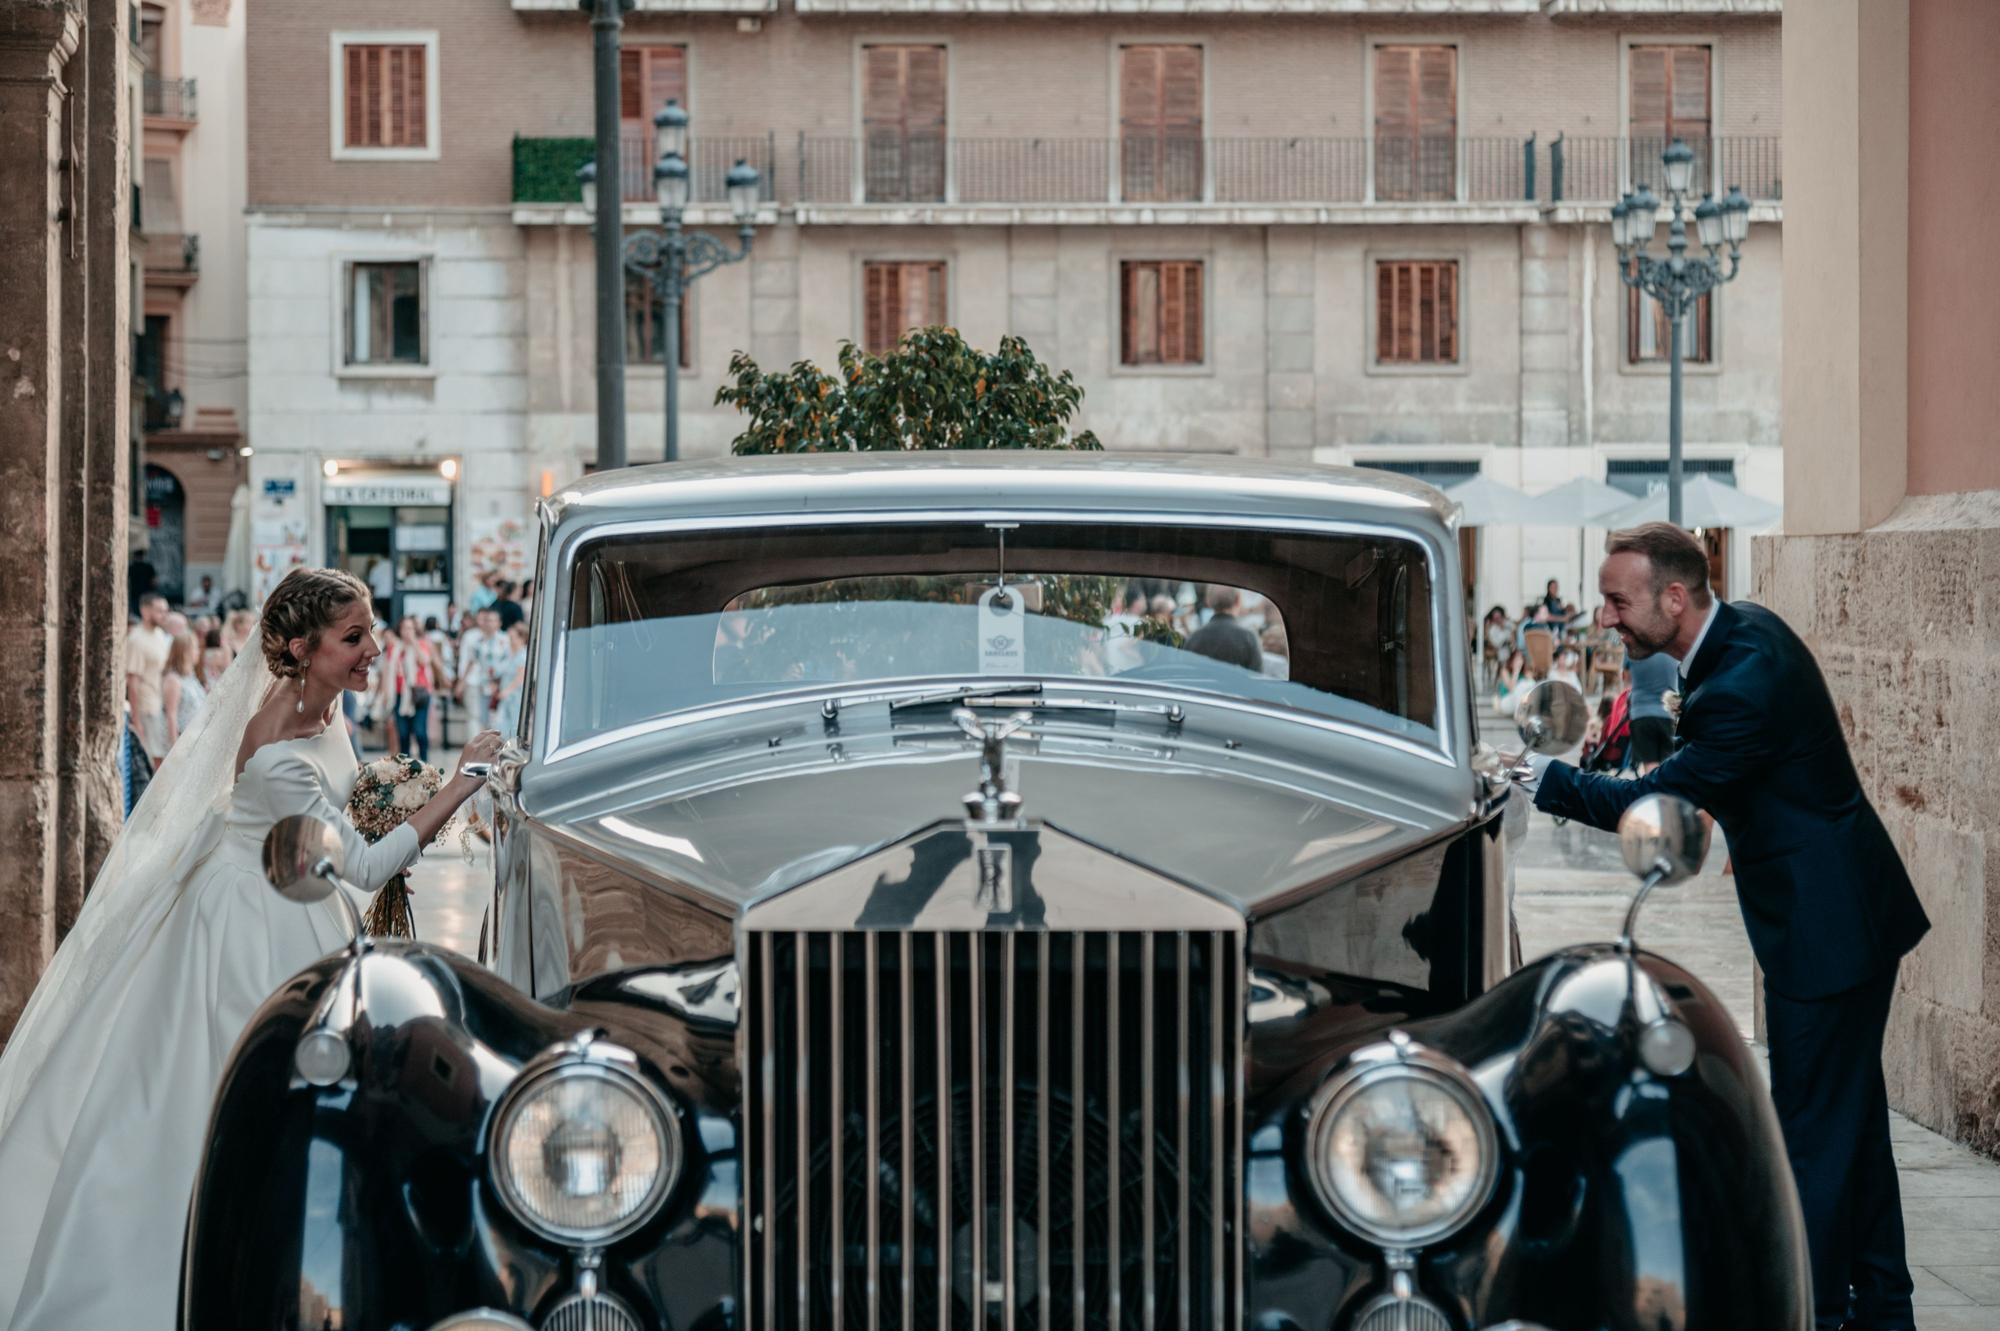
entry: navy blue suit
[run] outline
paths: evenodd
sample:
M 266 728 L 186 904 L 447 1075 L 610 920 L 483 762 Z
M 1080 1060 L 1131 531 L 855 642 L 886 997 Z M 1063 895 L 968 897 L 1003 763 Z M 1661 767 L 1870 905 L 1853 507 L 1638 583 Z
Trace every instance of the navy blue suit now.
M 1904 1328 L 1912 1325 L 1900 1210 L 1881 1068 L 1881 1046 L 1897 964 L 1930 927 L 1901 859 L 1858 780 L 1830 694 L 1810 651 L 1778 616 L 1757 605 L 1724 603 L 1686 670 L 1675 755 L 1637 782 L 1583 774 L 1567 764 L 1550 764 L 1536 793 L 1536 808 L 1611 831 L 1630 803 L 1654 791 L 1681 796 L 1713 815 L 1727 837 L 1739 900 L 1754 953 L 1764 973 L 1773 1088 L 1807 1225 L 1821 1327 L 1839 1327 L 1851 1310 L 1863 1327 Z

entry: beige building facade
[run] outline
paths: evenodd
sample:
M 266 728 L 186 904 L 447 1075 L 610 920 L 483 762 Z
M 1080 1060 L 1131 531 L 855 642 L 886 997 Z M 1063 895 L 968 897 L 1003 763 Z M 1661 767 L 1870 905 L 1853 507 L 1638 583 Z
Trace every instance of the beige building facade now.
M 1059 0 L 1017 14 L 943 0 L 785 0 L 775 4 L 647 0 L 626 20 L 626 224 L 652 226 L 650 114 L 669 95 L 691 111 L 696 222 L 733 241 L 719 191 L 724 168 L 742 156 L 766 179 L 753 258 L 700 280 L 686 310 L 682 442 L 691 457 L 726 451 L 737 423 L 712 397 L 737 349 L 770 366 L 833 358 L 841 340 L 880 345 L 914 322 L 950 322 L 981 346 L 1013 332 L 1086 387 L 1082 422 L 1115 449 L 1221 452 L 1398 466 L 1447 485 L 1477 470 L 1534 492 L 1585 474 L 1644 492 L 1665 467 L 1667 400 L 1662 332 L 1621 285 L 1605 207 L 1636 179 L 1658 182 L 1657 153 L 1671 135 L 1697 142 L 1712 185 L 1740 184 L 1757 204 L 1740 274 L 1690 336 L 1685 431 L 1692 463 L 1773 501 L 1782 495 L 1778 403 L 1782 202 L 1778 6 L 1765 0 L 1488 0 L 1119 5 Z M 421 10 L 368 0 L 338 9 L 257 9 L 249 17 L 249 413 L 261 562 L 335 557 L 352 487 L 409 479 L 450 513 L 446 585 L 462 593 L 479 569 L 524 567 L 527 510 L 536 493 L 581 471 L 595 448 L 591 228 L 570 176 L 591 151 L 590 33 L 572 5 L 442 0 Z M 1480 543 L 1480 586 L 1516 606 L 1548 576 L 1577 586 L 1575 532 L 1497 528 Z M 660 456 L 659 322 L 639 292 L 628 315 L 628 427 L 633 460 Z M 409 311 L 402 343 L 383 356 L 396 331 L 379 313 L 397 300 Z M 1747 583 L 1747 540 L 1729 561 Z
M 1786 507 L 1782 533 L 1756 543 L 1756 591 L 1812 644 L 1835 696 L 1863 784 L 1901 849 L 1934 927 L 1903 965 L 1884 1053 L 1893 1103 L 1916 1120 L 1993 1153 L 2000 1149 L 2000 854 L 1992 812 L 2000 806 L 2000 545 L 2000 382 L 1990 369 L 2000 355 L 2000 265 L 1988 224 L 1997 195 L 1992 146 L 2000 131 L 2000 7 L 1943 0 L 1823 0 L 1788 13 L 1784 40 L 1787 189 L 1798 216 L 1787 242 L 1783 398 Z
M 140 397 L 137 525 L 159 589 L 177 603 L 190 599 L 207 575 L 217 597 L 242 575 L 225 569 L 234 497 L 247 476 L 248 361 L 244 206 L 246 198 L 244 0 L 139 0 L 139 52 L 145 63 L 140 110 L 139 161 L 142 293 L 135 321 L 134 376 Z

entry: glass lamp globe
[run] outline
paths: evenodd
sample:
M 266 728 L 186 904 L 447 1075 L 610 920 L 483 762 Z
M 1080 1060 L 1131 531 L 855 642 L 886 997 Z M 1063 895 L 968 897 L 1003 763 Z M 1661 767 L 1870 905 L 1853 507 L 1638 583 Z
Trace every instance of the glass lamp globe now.
M 691 194 L 691 183 L 688 165 L 684 158 L 676 154 L 667 154 L 659 159 L 654 170 L 658 202 L 664 209 L 678 213 L 686 207 Z

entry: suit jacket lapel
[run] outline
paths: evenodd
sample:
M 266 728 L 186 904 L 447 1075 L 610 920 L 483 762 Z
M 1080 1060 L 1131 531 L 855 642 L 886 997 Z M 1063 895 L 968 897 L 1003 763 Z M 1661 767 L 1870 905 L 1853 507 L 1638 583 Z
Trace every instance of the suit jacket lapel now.
M 1685 672 L 1684 703 L 1695 691 L 1720 658 L 1725 644 L 1739 616 L 1727 602 L 1720 602 L 1714 620 L 1693 659 Z

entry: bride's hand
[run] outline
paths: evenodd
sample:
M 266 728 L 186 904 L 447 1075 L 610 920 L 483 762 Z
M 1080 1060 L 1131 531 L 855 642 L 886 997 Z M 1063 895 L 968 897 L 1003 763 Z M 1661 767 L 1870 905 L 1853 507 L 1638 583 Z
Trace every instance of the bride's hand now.
M 505 743 L 503 737 L 497 730 L 490 729 L 481 732 L 466 743 L 461 753 L 455 777 L 471 780 L 465 769 L 469 763 L 491 764 Z

